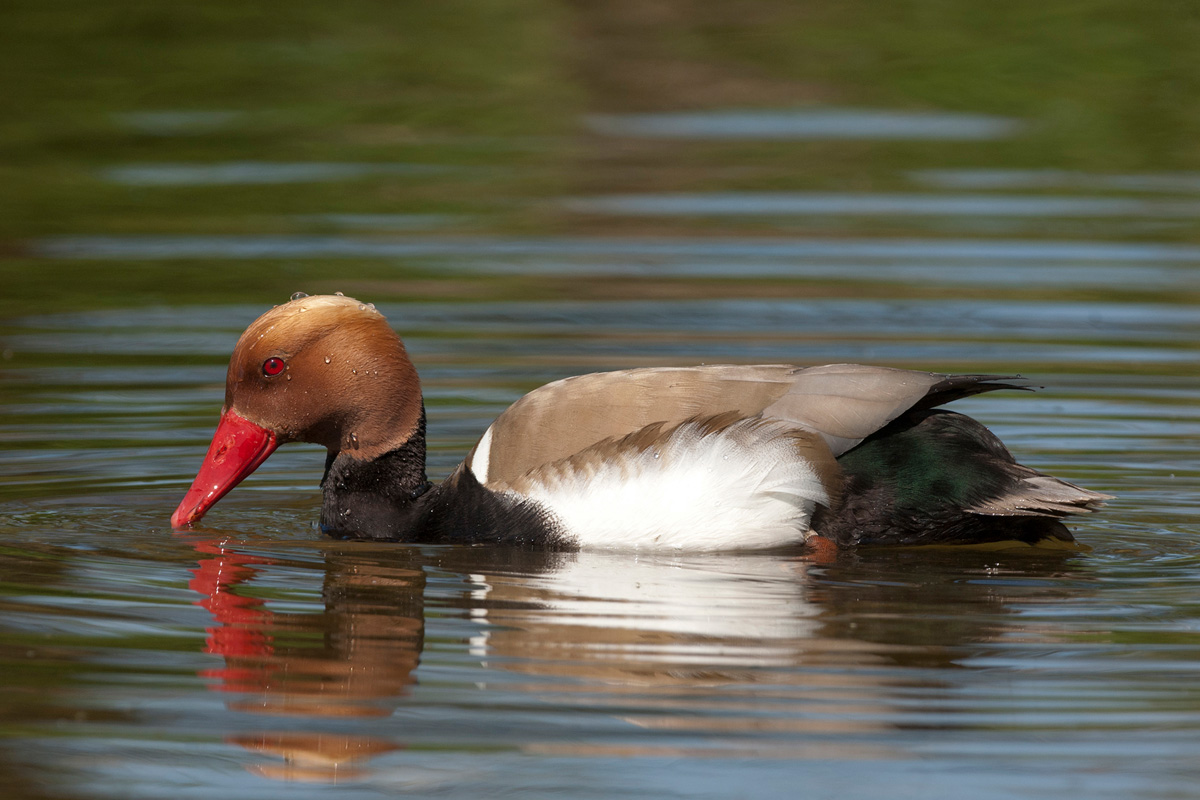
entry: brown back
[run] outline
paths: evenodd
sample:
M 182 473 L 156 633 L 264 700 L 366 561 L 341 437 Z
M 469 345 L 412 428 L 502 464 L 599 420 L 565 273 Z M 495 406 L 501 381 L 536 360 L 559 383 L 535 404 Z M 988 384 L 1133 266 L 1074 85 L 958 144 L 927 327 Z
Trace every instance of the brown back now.
M 512 481 L 535 467 L 561 460 L 608 438 L 623 437 L 652 424 L 676 425 L 687 420 L 732 412 L 747 418 L 761 415 L 794 423 L 798 429 L 819 432 L 834 455 L 839 455 L 917 403 L 946 377 L 939 374 L 854 365 L 833 365 L 805 368 L 783 365 L 748 366 L 716 365 L 680 368 L 650 368 L 584 375 L 554 382 L 525 395 L 500 415 L 488 430 L 486 464 L 475 465 L 477 444 L 465 462 L 486 483 Z

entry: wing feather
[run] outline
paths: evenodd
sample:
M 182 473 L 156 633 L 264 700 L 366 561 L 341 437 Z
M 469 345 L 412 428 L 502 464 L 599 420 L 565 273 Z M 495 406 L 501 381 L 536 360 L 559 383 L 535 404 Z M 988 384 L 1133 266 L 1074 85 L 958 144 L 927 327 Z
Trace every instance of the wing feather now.
M 483 484 L 510 482 L 532 469 L 567 458 L 599 442 L 625 436 L 657 423 L 672 426 L 694 419 L 732 412 L 744 418 L 759 416 L 790 422 L 800 429 L 819 434 L 836 457 L 914 406 L 930 407 L 978 392 L 1001 388 L 1021 388 L 1002 376 L 956 376 L 880 367 L 842 364 L 803 368 L 787 365 L 716 365 L 676 368 L 647 368 L 578 376 L 550 383 L 522 397 L 496 419 L 465 461 Z

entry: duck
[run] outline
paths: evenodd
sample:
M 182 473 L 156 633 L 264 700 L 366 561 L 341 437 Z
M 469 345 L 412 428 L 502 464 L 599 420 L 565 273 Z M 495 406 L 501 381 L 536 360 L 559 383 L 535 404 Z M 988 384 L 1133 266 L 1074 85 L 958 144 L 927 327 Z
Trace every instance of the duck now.
M 1030 388 L 1020 376 L 936 373 L 867 365 L 721 365 L 647 367 L 573 376 L 549 383 L 516 400 L 491 423 L 460 464 L 435 486 L 426 473 L 426 417 L 420 379 L 400 337 L 374 305 L 341 295 L 297 295 L 255 319 L 236 342 L 228 368 L 224 404 L 207 455 L 170 521 L 175 529 L 191 528 L 222 498 L 287 442 L 310 442 L 327 448 L 319 528 L 329 537 L 416 543 L 494 544 L 565 550 L 753 551 L 821 544 L 839 549 L 878 545 L 910 546 L 1007 542 L 1034 544 L 1074 542 L 1062 520 L 1102 506 L 1110 497 L 1019 464 L 996 436 L 973 418 L 941 407 L 955 400 L 993 390 Z

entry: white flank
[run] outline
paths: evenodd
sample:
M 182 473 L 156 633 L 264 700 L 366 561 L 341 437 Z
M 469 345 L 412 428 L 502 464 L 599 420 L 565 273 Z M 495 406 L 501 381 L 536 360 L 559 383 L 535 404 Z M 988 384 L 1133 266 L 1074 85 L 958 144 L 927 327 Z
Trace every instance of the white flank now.
M 783 546 L 805 541 L 815 503 L 828 503 L 827 492 L 788 434 L 794 429 L 788 423 L 750 419 L 704 436 L 698 426 L 685 423 L 646 451 L 631 447 L 608 459 L 575 458 L 535 470 L 531 487 L 523 495 L 541 504 L 553 515 L 563 533 L 586 549 L 752 550 Z
M 492 429 L 490 425 L 475 447 L 474 452 L 467 466 L 480 484 L 486 484 L 488 477 L 490 450 L 492 435 Z

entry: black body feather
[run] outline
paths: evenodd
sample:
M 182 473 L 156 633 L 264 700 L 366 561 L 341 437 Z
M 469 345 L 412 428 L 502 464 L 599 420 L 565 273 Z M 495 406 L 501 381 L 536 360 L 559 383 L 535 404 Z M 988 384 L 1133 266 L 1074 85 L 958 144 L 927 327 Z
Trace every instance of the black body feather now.
M 1059 514 L 1026 513 L 1015 515 L 976 514 L 968 510 L 1010 494 L 1018 496 L 1029 491 L 1023 480 L 1043 474 L 1017 463 L 997 437 L 972 418 L 942 409 L 908 412 L 838 459 L 844 473 L 843 503 L 836 509 L 819 509 L 813 519 L 813 530 L 845 547 L 870 544 L 913 545 L 1017 540 L 1032 543 L 1045 539 L 1074 540 L 1069 531 L 1058 520 Z

